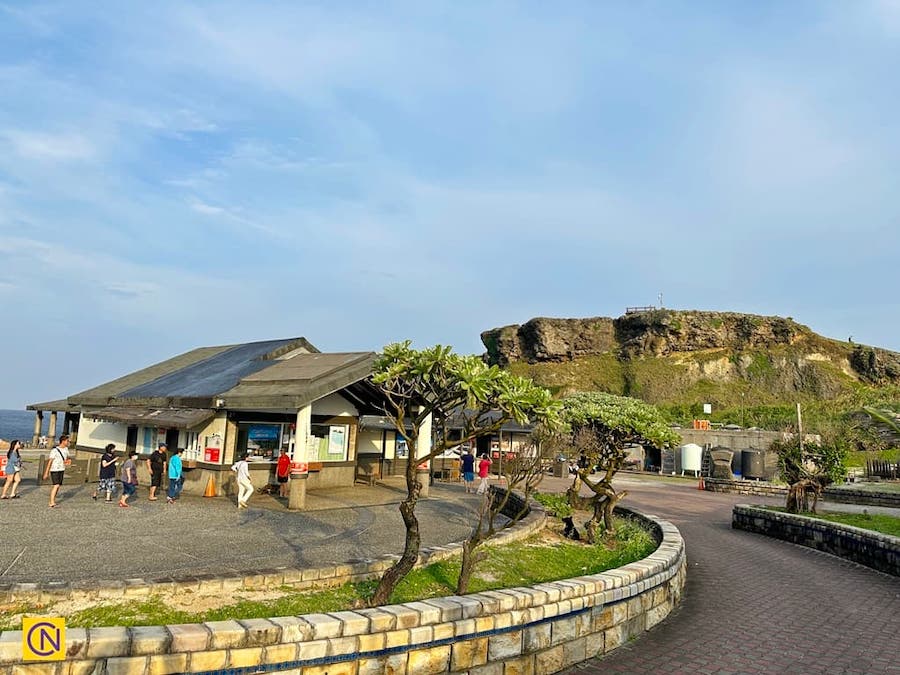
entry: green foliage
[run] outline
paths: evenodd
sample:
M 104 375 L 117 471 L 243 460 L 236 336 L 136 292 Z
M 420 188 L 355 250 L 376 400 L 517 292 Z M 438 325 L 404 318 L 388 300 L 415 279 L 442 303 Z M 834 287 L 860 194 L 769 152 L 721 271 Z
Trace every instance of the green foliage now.
M 783 441 L 777 440 L 771 443 L 769 450 L 777 453 L 779 470 L 780 474 L 790 485 L 804 479 L 815 479 L 824 487 L 831 483 L 843 481 L 846 475 L 846 451 L 842 448 L 833 446 L 804 443 L 801 449 L 798 439 L 794 438 Z
M 440 345 L 417 351 L 407 341 L 386 346 L 375 362 L 373 380 L 382 390 L 391 402 L 386 414 L 394 420 L 397 431 L 406 437 L 406 421 L 419 426 L 428 415 L 433 415 L 438 438 L 431 456 L 439 454 L 451 445 L 444 426 L 451 415 L 465 409 L 471 413 L 465 417 L 466 428 L 463 440 L 455 439 L 455 445 L 496 429 L 511 418 L 522 424 L 536 422 L 554 426 L 559 405 L 550 392 L 528 379 L 516 376 L 496 366 L 487 366 L 479 357 L 456 355 L 450 347 Z M 491 411 L 500 414 L 489 418 Z
M 548 493 L 544 493 L 536 492 L 533 496 L 535 500 L 544 506 L 549 514 L 560 518 L 572 515 L 573 509 L 569 503 L 567 498 L 564 494 Z
M 681 440 L 679 435 L 669 427 L 669 423 L 656 407 L 637 399 L 594 392 L 587 392 L 573 395 L 563 400 L 563 418 L 573 429 L 586 428 L 592 429 L 610 447 L 622 448 L 627 444 L 648 444 L 659 448 L 676 446 Z

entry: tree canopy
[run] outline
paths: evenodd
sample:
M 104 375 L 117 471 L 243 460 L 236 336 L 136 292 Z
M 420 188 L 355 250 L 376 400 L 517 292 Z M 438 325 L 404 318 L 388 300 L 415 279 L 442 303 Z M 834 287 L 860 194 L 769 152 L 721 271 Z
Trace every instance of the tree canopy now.
M 387 401 L 384 412 L 407 443 L 409 452 L 405 472 L 407 495 L 399 507 L 406 529 L 404 552 L 396 563 L 384 573 L 370 601 L 373 606 L 386 603 L 392 591 L 413 567 L 418 557 L 421 539 L 415 507 L 424 486 L 417 475 L 419 468 L 451 447 L 475 441 L 477 437 L 497 432 L 507 421 L 514 420 L 522 424 L 536 423 L 557 427 L 560 405 L 547 390 L 534 384 L 531 380 L 516 376 L 495 366 L 487 366 L 479 357 L 455 355 L 450 347 L 439 345 L 421 350 L 413 349 L 409 341 L 387 345 L 376 360 L 372 380 L 382 391 Z M 420 452 L 420 433 L 430 417 L 432 424 L 430 436 L 422 441 L 431 443 L 430 450 Z

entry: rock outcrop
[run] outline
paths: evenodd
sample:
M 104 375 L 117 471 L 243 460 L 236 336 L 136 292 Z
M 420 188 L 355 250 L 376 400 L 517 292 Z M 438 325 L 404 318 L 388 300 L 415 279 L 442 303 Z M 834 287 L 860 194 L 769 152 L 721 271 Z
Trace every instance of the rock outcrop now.
M 733 313 L 655 309 L 627 314 L 618 318 L 600 317 L 581 319 L 535 318 L 525 323 L 483 331 L 481 338 L 487 350 L 485 361 L 534 377 L 539 383 L 562 390 L 588 387 L 639 396 L 654 402 L 677 400 L 685 393 L 704 386 L 723 385 L 739 381 L 779 396 L 800 392 L 820 398 L 834 398 L 856 381 L 874 385 L 900 385 L 900 354 L 825 338 L 789 318 Z

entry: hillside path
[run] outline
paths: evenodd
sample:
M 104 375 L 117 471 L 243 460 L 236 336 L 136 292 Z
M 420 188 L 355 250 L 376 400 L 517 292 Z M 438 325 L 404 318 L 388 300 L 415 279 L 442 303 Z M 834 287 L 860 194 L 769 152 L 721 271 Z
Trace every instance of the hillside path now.
M 668 520 L 680 529 L 687 545 L 688 577 L 683 602 L 664 622 L 606 657 L 590 660 L 564 671 L 568 675 L 630 673 L 900 673 L 900 580 L 824 553 L 758 535 L 731 529 L 731 507 L 737 503 L 774 503 L 760 498 L 702 492 L 685 485 L 624 478 L 616 483 L 630 492 L 623 504 Z M 554 478 L 541 486 L 544 491 L 555 491 L 564 489 L 564 481 Z M 824 505 L 827 510 L 852 510 L 844 505 Z

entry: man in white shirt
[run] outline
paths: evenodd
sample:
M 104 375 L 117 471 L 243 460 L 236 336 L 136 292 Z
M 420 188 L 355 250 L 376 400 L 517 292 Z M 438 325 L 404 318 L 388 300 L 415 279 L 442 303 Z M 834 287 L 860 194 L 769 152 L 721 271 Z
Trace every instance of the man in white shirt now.
M 54 509 L 57 505 L 56 498 L 63 481 L 65 469 L 70 460 L 68 451 L 69 437 L 66 433 L 59 437 L 59 444 L 50 451 L 50 458 L 45 467 L 43 478 L 45 482 L 48 478 L 52 478 L 52 483 L 49 502 L 49 507 Z

